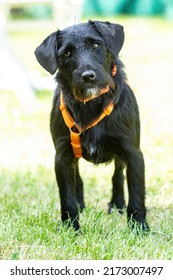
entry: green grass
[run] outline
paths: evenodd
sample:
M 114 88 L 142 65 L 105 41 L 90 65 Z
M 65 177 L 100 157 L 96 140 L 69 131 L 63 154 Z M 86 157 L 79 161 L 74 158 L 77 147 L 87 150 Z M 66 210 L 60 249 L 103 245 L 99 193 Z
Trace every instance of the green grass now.
M 148 213 L 150 224 L 153 231 L 147 235 L 138 236 L 129 230 L 126 224 L 126 220 L 125 216 L 119 216 L 116 212 L 108 216 L 106 212 L 106 204 L 110 195 L 106 194 L 106 200 L 103 193 L 99 199 L 99 188 L 95 186 L 94 197 L 92 194 L 93 182 L 90 186 L 90 180 L 85 180 L 87 187 L 86 194 L 87 208 L 80 217 L 81 225 L 81 231 L 77 236 L 72 229 L 68 229 L 62 225 L 59 218 L 60 216 L 57 190 L 53 174 L 51 170 L 40 166 L 37 169 L 24 172 L 17 170 L 14 172 L 4 171 L 0 178 L 2 190 L 0 199 L 2 204 L 1 213 L 0 252 L 1 259 L 106 259 L 172 259 L 172 242 L 173 244 L 172 236 L 171 209 L 154 208 Z M 101 198 L 105 204 L 104 208 L 99 205 L 99 201 Z
M 54 174 L 54 150 L 49 131 L 49 113 L 52 101 L 52 94 L 39 94 L 33 104 L 18 100 L 12 92 L 0 92 L 0 125 L 1 129 L 0 148 L 0 235 L 0 259 L 90 259 L 173 259 L 173 236 L 172 232 L 173 218 L 173 160 L 172 156 L 173 148 L 173 136 L 172 129 L 173 125 L 172 94 L 173 83 L 172 76 L 173 69 L 172 62 L 173 39 L 170 34 L 172 23 L 163 20 L 127 19 L 122 19 L 117 20 L 126 26 L 127 37 L 122 56 L 123 61 L 125 62 L 130 82 L 135 90 L 141 112 L 142 132 L 142 149 L 145 155 L 146 169 L 146 182 L 147 190 L 146 199 L 148 222 L 152 230 L 148 235 L 137 235 L 128 228 L 126 222 L 126 214 L 120 216 L 115 212 L 110 215 L 107 214 L 107 205 L 111 196 L 111 178 L 113 171 L 113 165 L 96 167 L 80 159 L 81 174 L 85 183 L 85 199 L 87 207 L 80 216 L 81 232 L 76 235 L 73 230 L 62 225 L 60 218 L 60 210 L 59 196 Z M 46 37 L 48 29 L 40 31 L 32 29 L 32 32 L 11 30 L 10 34 L 11 42 L 24 58 L 23 62 L 30 70 L 39 69 L 33 57 L 33 50 L 37 40 Z M 25 49 L 21 47 L 26 44 L 27 37 L 27 58 Z M 126 189 L 126 200 L 128 199 L 127 188 Z

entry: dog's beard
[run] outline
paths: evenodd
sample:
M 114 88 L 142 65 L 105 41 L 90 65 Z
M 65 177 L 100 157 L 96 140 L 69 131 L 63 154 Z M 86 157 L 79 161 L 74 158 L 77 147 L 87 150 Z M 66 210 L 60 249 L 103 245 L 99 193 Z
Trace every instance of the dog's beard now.
M 74 88 L 73 89 L 73 94 L 75 98 L 76 99 L 80 101 L 85 102 L 86 99 L 93 99 L 98 96 L 100 91 L 99 87 L 95 86 L 97 87 L 94 87 L 88 88 L 81 90 Z
M 87 97 L 92 97 L 96 96 L 99 92 L 99 88 L 97 87 L 93 88 L 90 88 L 86 89 L 84 93 L 85 93 Z

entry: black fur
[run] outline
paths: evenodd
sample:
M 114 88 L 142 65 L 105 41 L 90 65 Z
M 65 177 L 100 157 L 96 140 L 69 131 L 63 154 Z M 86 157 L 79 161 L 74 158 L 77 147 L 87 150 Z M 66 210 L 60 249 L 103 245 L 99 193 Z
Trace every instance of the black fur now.
M 79 24 L 51 34 L 44 41 L 35 51 L 36 56 L 40 64 L 53 75 L 58 70 L 56 77 L 58 84 L 55 93 L 51 115 L 51 132 L 56 151 L 55 162 L 55 172 L 60 194 L 62 221 L 71 221 L 75 229 L 79 229 L 79 216 L 78 212 L 79 206 L 82 210 L 85 206 L 83 195 L 83 183 L 79 173 L 78 164 L 78 159 L 74 158 L 73 152 L 70 142 L 70 135 L 69 130 L 65 124 L 59 108 L 60 102 L 60 90 L 63 90 L 64 98 L 66 106 L 78 125 L 85 127 L 98 117 L 106 106 L 112 101 L 115 105 L 111 114 L 103 119 L 99 124 L 81 133 L 81 139 L 83 154 L 83 158 L 96 164 L 115 160 L 115 171 L 112 179 L 113 187 L 113 193 L 108 212 L 111 213 L 112 208 L 116 206 L 120 214 L 125 206 L 123 187 L 124 177 L 123 170 L 126 165 L 127 171 L 127 177 L 129 196 L 129 200 L 127 208 L 127 220 L 132 222 L 132 227 L 136 222 L 142 229 L 147 230 L 148 226 L 146 222 L 144 165 L 143 157 L 140 147 L 140 124 L 138 108 L 134 94 L 126 81 L 126 77 L 122 63 L 117 56 L 123 45 L 124 37 L 123 26 L 107 22 L 91 21 L 87 23 Z M 86 90 L 93 88 L 100 89 L 105 87 L 107 84 L 110 88 L 109 92 L 103 95 L 85 103 L 78 101 L 78 97 L 83 100 L 90 96 L 90 91 Z M 112 78 L 111 71 L 114 64 L 117 66 L 117 74 Z

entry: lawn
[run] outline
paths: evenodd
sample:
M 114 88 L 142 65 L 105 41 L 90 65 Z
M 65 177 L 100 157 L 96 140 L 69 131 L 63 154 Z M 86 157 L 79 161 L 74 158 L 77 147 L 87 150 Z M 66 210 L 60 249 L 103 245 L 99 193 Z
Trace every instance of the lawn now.
M 54 174 L 54 150 L 49 131 L 49 114 L 51 107 L 53 92 L 37 94 L 34 103 L 24 102 L 16 97 L 14 93 L 7 91 L 0 92 L 0 127 L 1 131 L 0 144 L 0 184 L 1 188 L 0 197 L 0 259 L 10 259 L 14 260 L 23 259 L 98 259 L 134 259 L 138 260 L 145 259 L 173 259 L 173 155 L 173 134 L 172 130 L 173 124 L 172 95 L 173 81 L 172 77 L 173 69 L 173 33 L 173 23 L 160 19 L 118 18 L 118 22 L 125 26 L 126 40 L 120 56 L 125 63 L 129 81 L 134 89 L 140 107 L 142 128 L 141 146 L 145 156 L 146 174 L 146 199 L 148 222 L 152 231 L 147 235 L 137 235 L 128 228 L 126 222 L 126 215 L 120 216 L 116 211 L 110 215 L 107 214 L 107 205 L 111 196 L 111 178 L 113 171 L 113 164 L 96 167 L 80 159 L 80 165 L 81 173 L 85 183 L 85 199 L 87 207 L 80 216 L 81 232 L 77 236 L 71 228 L 67 228 L 61 225 L 59 196 Z M 10 27 L 8 31 L 11 43 L 24 64 L 31 72 L 41 70 L 42 74 L 46 75 L 36 62 L 33 55 L 34 48 L 51 32 L 55 30 L 50 24 L 46 28 L 32 29 Z M 126 199 L 128 198 L 126 189 Z

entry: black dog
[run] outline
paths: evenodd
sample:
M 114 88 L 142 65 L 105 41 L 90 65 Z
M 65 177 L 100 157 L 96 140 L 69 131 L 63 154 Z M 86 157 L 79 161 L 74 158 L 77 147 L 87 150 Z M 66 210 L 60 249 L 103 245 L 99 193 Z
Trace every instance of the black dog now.
M 140 149 L 140 124 L 138 108 L 135 97 L 127 82 L 122 62 L 119 60 L 118 55 L 123 45 L 124 39 L 123 27 L 118 24 L 113 24 L 108 22 L 90 21 L 89 22 L 76 25 L 53 33 L 47 37 L 35 52 L 38 61 L 46 70 L 52 74 L 59 70 L 56 76 L 58 82 L 58 86 L 55 92 L 51 117 L 51 132 L 56 151 L 55 162 L 55 167 L 56 177 L 59 188 L 61 204 L 61 213 L 62 221 L 70 221 L 75 229 L 79 229 L 79 219 L 78 208 L 82 210 L 85 206 L 83 196 L 83 183 L 79 173 L 78 162 L 78 158 L 82 156 L 83 158 L 96 164 L 115 160 L 115 171 L 112 179 L 113 187 L 113 193 L 111 201 L 109 204 L 109 214 L 115 205 L 120 213 L 125 207 L 123 184 L 124 179 L 123 170 L 126 165 L 127 169 L 127 180 L 128 184 L 129 200 L 127 208 L 127 214 L 128 220 L 132 226 L 139 225 L 142 230 L 149 230 L 146 221 L 145 196 L 144 161 L 142 153 Z

